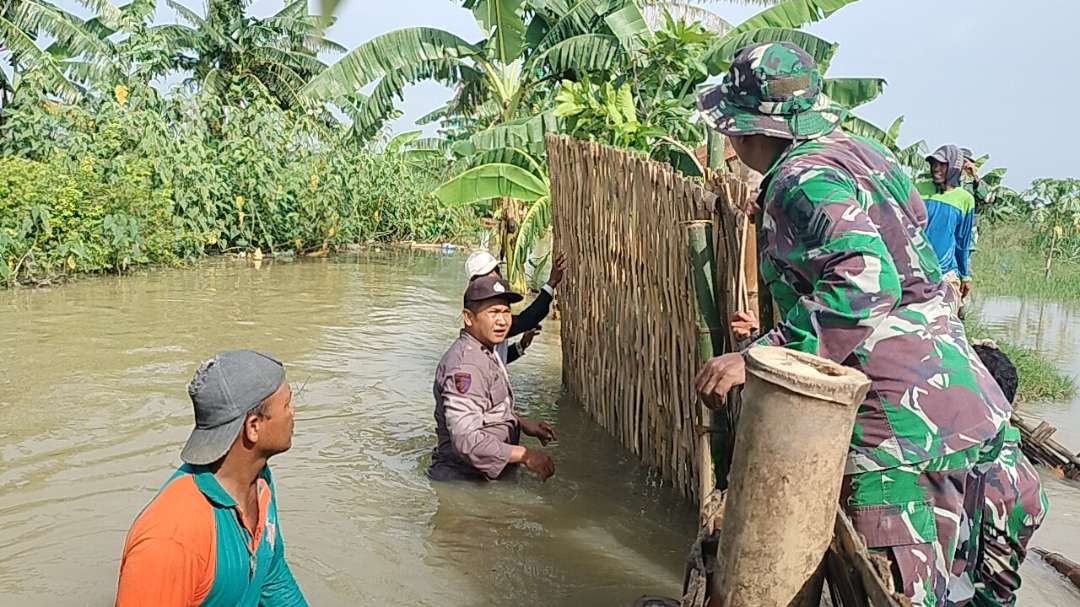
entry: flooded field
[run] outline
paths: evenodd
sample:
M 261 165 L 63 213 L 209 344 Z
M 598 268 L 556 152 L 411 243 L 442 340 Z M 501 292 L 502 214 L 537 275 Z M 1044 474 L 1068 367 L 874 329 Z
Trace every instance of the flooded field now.
M 974 310 L 980 320 L 995 335 L 999 335 L 1013 343 L 1036 349 L 1069 375 L 1080 378 L 1080 307 L 1076 304 L 1032 301 L 1013 298 L 992 298 L 978 304 Z M 1080 483 L 1063 480 L 1045 469 L 1040 469 L 1044 487 L 1050 499 L 1050 512 L 1044 525 L 1034 536 L 1031 545 L 1062 553 L 1074 561 L 1080 561 Z M 1023 565 L 1024 584 L 1020 592 L 1020 605 L 1080 606 L 1080 594 L 1057 573 L 1034 556 Z M 1080 398 L 1065 402 L 1038 402 L 1021 404 L 1021 411 L 1049 422 L 1058 429 L 1055 439 L 1073 449 L 1080 449 Z
M 661 487 L 571 402 L 559 407 L 560 361 L 557 323 L 551 321 L 527 356 L 510 368 L 523 411 L 556 423 L 561 439 L 552 450 L 558 474 L 544 485 L 525 475 L 513 482 L 486 485 L 434 485 L 422 474 L 434 440 L 431 387 L 433 368 L 459 327 L 463 258 L 407 253 L 388 253 L 310 262 L 252 264 L 215 261 L 190 269 L 158 271 L 127 278 L 89 278 L 59 289 L 0 291 L 0 455 L 0 605 L 111 605 L 124 535 L 132 520 L 178 463 L 178 451 L 193 422 L 184 386 L 199 362 L 221 349 L 253 346 L 283 358 L 298 396 L 294 449 L 273 461 L 290 561 L 312 605 L 622 605 L 645 592 L 676 595 L 695 519 L 694 508 Z M 1058 306 L 996 299 L 980 306 L 984 322 L 1012 340 L 1039 348 L 1079 375 L 1080 313 Z M 1053 510 L 1034 544 L 1080 559 L 1080 488 L 1045 475 Z M 1022 605 L 1077 605 L 1080 601 L 1053 572 L 1034 559 L 1026 565 Z M 1028 412 L 1054 422 L 1069 445 L 1080 445 L 1080 407 L 1075 403 L 1029 403 Z
M 423 474 L 435 438 L 431 384 L 435 366 L 459 328 L 464 258 L 400 253 L 302 263 L 242 264 L 221 262 L 124 278 L 93 278 L 53 290 L 0 292 L 0 358 L 6 366 L 0 385 L 0 605 L 112 605 L 125 530 L 178 463 L 178 452 L 193 422 L 185 386 L 198 363 L 222 348 L 252 347 L 272 352 L 287 362 L 289 379 L 299 393 L 293 450 L 273 460 L 289 560 L 312 605 L 620 605 L 646 592 L 676 593 L 695 520 L 694 509 L 658 486 L 576 406 L 559 407 L 560 363 L 557 323 L 550 323 L 526 356 L 510 368 L 522 410 L 556 423 L 561 439 L 551 450 L 558 474 L 545 485 L 526 475 L 514 482 L 487 485 L 433 485 Z

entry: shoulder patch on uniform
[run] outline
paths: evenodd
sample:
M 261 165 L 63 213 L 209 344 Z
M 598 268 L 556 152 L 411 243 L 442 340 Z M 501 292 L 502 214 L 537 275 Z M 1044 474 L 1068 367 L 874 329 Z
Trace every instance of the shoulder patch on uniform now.
M 472 378 L 470 373 L 463 372 L 453 373 L 454 384 L 457 391 L 462 394 L 466 394 L 470 390 Z

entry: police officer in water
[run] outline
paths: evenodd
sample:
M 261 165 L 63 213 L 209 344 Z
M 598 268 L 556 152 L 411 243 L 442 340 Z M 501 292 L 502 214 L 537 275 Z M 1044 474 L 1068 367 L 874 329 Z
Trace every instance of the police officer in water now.
M 464 296 L 464 328 L 439 363 L 434 380 L 435 414 L 438 444 L 434 451 L 428 474 L 433 480 L 496 480 L 521 463 L 544 481 L 554 473 L 554 462 L 542 450 L 519 445 L 521 434 L 537 438 L 543 446 L 556 438 L 555 429 L 547 423 L 519 417 L 514 413 L 514 397 L 505 365 L 496 352 L 496 347 L 507 339 L 512 320 L 510 305 L 523 299 L 521 295 L 512 292 L 509 284 L 497 275 L 481 276 L 470 282 Z

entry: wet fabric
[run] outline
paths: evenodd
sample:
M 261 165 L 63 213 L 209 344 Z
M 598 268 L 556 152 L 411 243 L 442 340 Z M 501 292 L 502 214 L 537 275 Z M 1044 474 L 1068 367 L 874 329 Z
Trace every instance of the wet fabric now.
M 1027 553 L 1027 546 L 1034 533 L 1041 525 L 1049 510 L 1049 503 L 1038 474 L 1031 462 L 1022 454 L 1019 439 L 1006 444 L 998 464 L 987 476 L 981 530 L 981 558 L 976 567 L 974 604 L 980 606 L 1004 605 L 1009 606 L 1016 604 L 1016 593 L 1021 583 L 1019 568 Z
M 255 529 L 249 529 L 242 524 L 237 502 L 225 491 L 211 471 L 203 467 L 184 465 L 171 478 L 133 524 L 126 541 L 120 572 L 116 605 L 120 607 L 136 606 L 175 607 L 195 605 L 206 607 L 299 607 L 307 605 L 285 559 L 284 540 L 281 533 L 273 481 L 268 467 L 264 469 L 257 482 L 259 514 Z
M 513 393 L 504 364 L 497 354 L 463 329 L 459 338 L 451 346 L 441 360 L 435 374 L 433 386 L 437 441 L 428 475 L 435 480 L 462 477 L 494 480 L 500 477 L 508 467 L 512 445 L 519 443 L 520 429 L 514 410 Z
M 769 169 L 759 204 L 763 214 L 760 244 L 761 273 L 782 315 L 781 323 L 756 343 L 783 346 L 821 356 L 862 371 L 873 382 L 866 401 L 859 407 L 846 473 L 889 469 L 926 462 L 975 447 L 996 437 L 1013 409 L 969 345 L 962 325 L 950 309 L 956 298 L 943 282 L 938 259 L 924 232 L 927 214 L 922 200 L 895 158 L 877 143 L 837 131 L 818 139 L 796 144 Z
M 962 305 L 963 300 L 961 292 L 962 282 L 956 271 L 946 273 L 943 277 L 943 281 L 951 293 L 950 309 L 954 315 L 959 315 Z

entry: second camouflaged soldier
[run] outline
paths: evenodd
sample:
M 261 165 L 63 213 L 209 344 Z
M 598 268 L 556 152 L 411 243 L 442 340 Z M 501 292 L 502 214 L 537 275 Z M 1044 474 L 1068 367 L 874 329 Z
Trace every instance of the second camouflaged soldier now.
M 824 96 L 822 78 L 813 60 L 800 48 L 787 43 L 755 45 L 739 52 L 721 85 L 702 96 L 699 104 L 708 124 L 728 136 L 742 161 L 765 176 L 758 205 L 762 216 L 761 274 L 782 314 L 781 323 L 756 342 L 811 353 L 860 370 L 872 380 L 871 392 L 859 409 L 842 490 L 842 505 L 870 548 L 892 561 L 898 587 L 917 606 L 944 605 L 956 546 L 970 520 L 964 497 L 978 480 L 968 480 L 978 463 L 996 455 L 1011 405 L 970 348 L 962 325 L 949 313 L 952 296 L 943 283 L 935 252 L 925 237 L 926 207 L 893 156 L 878 144 L 846 134 L 839 127 L 848 113 Z M 745 382 L 744 358 L 738 352 L 709 360 L 695 383 L 703 398 L 715 405 L 733 386 Z

